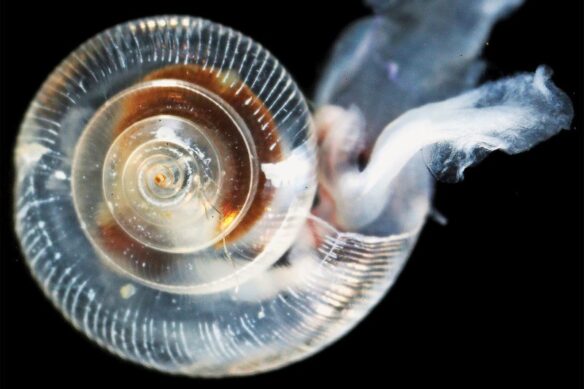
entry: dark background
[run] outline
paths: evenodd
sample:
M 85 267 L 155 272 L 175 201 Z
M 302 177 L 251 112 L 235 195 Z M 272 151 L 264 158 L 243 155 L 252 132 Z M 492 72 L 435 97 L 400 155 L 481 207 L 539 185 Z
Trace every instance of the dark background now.
M 88 385 L 147 385 L 151 387 L 215 387 L 229 385 L 324 385 L 332 387 L 353 381 L 365 385 L 382 385 L 394 388 L 440 386 L 473 388 L 482 384 L 517 387 L 543 386 L 561 388 L 582 386 L 582 269 L 582 165 L 582 46 L 582 1 L 531 1 L 496 27 L 483 54 L 490 64 L 487 78 L 496 78 L 524 70 L 533 71 L 539 63 L 549 64 L 555 71 L 555 83 L 572 97 L 577 115 L 571 129 L 528 152 L 512 157 L 497 153 L 466 173 L 466 180 L 457 185 L 439 184 L 434 205 L 450 220 L 446 227 L 429 221 L 407 266 L 389 294 L 355 330 L 329 348 L 307 360 L 278 371 L 249 378 L 221 380 L 196 380 L 165 375 L 122 361 L 95 346 L 63 320 L 32 280 L 21 256 L 11 226 L 12 149 L 18 126 L 26 107 L 43 80 L 69 52 L 96 33 L 119 22 L 148 15 L 172 13 L 198 15 L 235 28 L 265 45 L 289 70 L 309 97 L 332 43 L 346 24 L 369 12 L 360 2 L 277 1 L 260 3 L 254 1 L 160 2 L 154 6 L 93 1 L 58 4 L 51 2 L 1 4 L 1 81 L 2 187 L 0 199 L 4 205 L 1 251 L 1 299 L 0 380 L 3 388 L 23 387 L 34 382 L 78 388 Z

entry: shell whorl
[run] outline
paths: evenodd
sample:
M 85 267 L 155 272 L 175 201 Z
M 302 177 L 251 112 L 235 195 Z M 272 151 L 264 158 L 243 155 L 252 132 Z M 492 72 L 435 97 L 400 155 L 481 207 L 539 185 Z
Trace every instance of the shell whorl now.
M 416 233 L 382 237 L 338 232 L 331 224 L 309 213 L 316 192 L 316 149 L 311 119 L 304 98 L 283 67 L 263 48 L 240 33 L 205 20 L 188 17 L 155 17 L 125 23 L 97 35 L 67 57 L 50 76 L 32 102 L 21 128 L 16 151 L 17 174 L 15 208 L 16 229 L 28 264 L 39 285 L 69 320 L 95 342 L 122 357 L 159 370 L 198 376 L 249 374 L 279 367 L 308 356 L 342 336 L 365 315 L 391 285 L 415 241 Z
M 40 91 L 34 103 L 64 113 L 49 120 L 67 126 L 68 133 L 62 134 L 56 149 L 66 156 L 68 164 L 61 169 L 70 180 L 72 199 L 82 232 L 87 236 L 101 260 L 137 281 L 156 288 L 184 293 L 208 293 L 229 288 L 276 262 L 291 245 L 312 202 L 315 190 L 315 153 L 311 120 L 302 96 L 284 69 L 265 49 L 230 29 L 198 19 L 169 17 L 133 22 L 107 31 L 88 42 L 66 59 Z M 295 181 L 288 183 L 283 165 L 290 156 L 304 162 L 296 172 Z M 22 127 L 29 127 L 30 119 Z

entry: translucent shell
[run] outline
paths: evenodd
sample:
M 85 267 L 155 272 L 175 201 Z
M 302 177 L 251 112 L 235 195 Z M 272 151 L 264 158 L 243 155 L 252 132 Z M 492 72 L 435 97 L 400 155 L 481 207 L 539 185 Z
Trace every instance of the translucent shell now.
M 41 158 L 56 158 L 62 162 L 54 169 L 66 179 L 49 179 L 47 194 L 62 189 L 69 191 L 81 231 L 89 241 L 98 256 L 115 270 L 152 287 L 189 293 L 203 293 L 232 287 L 253 273 L 276 262 L 290 246 L 313 200 L 315 188 L 315 155 L 310 118 L 302 97 L 285 71 L 266 51 L 238 33 L 205 21 L 186 18 L 161 18 L 130 23 L 101 34 L 76 51 L 56 70 L 39 93 L 23 126 L 21 140 L 39 137 L 35 145 L 48 148 Z M 300 160 L 294 182 L 289 182 L 282 167 L 290 157 Z M 54 139 L 40 127 L 41 123 L 57 127 Z M 27 158 L 26 144 L 18 150 Z M 51 222 L 60 225 L 65 221 L 60 219 Z
M 91 118 L 77 144 L 72 163 L 72 193 L 77 212 L 88 237 L 106 260 L 140 281 L 162 289 L 179 289 L 184 293 L 205 293 L 234 286 L 254 271 L 273 264 L 290 246 L 302 221 L 298 216 L 308 213 L 315 190 L 314 147 L 311 143 L 310 120 L 299 94 L 285 81 L 272 86 L 265 102 L 251 91 L 237 74 L 211 67 L 192 65 L 171 65 L 150 73 L 135 85 L 110 98 Z M 294 182 L 283 184 L 285 171 L 280 168 L 290 156 L 302 160 Z M 281 121 L 264 104 L 270 104 L 283 112 L 290 103 L 298 110 L 292 120 Z M 285 75 L 283 70 L 268 69 L 264 70 Z M 259 81 L 260 92 L 267 85 Z
M 249 374 L 279 367 L 310 355 L 344 334 L 368 312 L 393 282 L 416 237 L 416 232 L 379 237 L 337 231 L 330 222 L 310 214 L 317 188 L 316 143 L 312 121 L 303 96 L 282 66 L 262 47 L 236 31 L 205 20 L 187 17 L 157 17 L 128 22 L 97 35 L 68 56 L 47 79 L 29 108 L 21 128 L 16 150 L 17 176 L 15 206 L 16 227 L 27 262 L 43 290 L 70 321 L 93 340 L 121 357 L 164 371 L 199 376 Z M 417 226 L 427 210 L 427 190 L 418 198 L 420 206 L 408 226 Z

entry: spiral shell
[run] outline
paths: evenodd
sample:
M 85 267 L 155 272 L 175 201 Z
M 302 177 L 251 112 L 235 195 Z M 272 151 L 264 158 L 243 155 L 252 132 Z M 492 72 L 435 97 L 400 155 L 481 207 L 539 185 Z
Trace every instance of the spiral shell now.
M 313 126 L 304 98 L 285 70 L 264 48 L 236 31 L 205 20 L 188 17 L 156 17 L 125 23 L 97 35 L 68 56 L 48 78 L 33 101 L 22 124 L 16 150 L 15 218 L 17 231 L 27 262 L 45 293 L 77 328 L 111 352 L 143 365 L 168 372 L 200 376 L 249 374 L 279 367 L 312 354 L 344 334 L 364 316 L 391 285 L 416 238 L 416 232 L 380 237 L 338 231 L 331 223 L 310 213 L 316 194 L 316 143 Z M 395 219 L 400 226 L 417 227 L 427 211 L 428 185 L 424 180 L 423 189 L 404 185 L 404 201 L 418 204 L 406 223 Z

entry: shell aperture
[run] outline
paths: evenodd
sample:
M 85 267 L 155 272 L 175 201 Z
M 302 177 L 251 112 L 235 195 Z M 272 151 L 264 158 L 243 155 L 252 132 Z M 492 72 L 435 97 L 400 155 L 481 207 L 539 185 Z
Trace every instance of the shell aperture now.
M 363 141 L 354 129 L 370 130 L 370 115 L 361 109 L 330 107 L 331 112 L 318 111 L 314 126 L 301 93 L 287 73 L 267 51 L 248 38 L 228 28 L 201 19 L 171 16 L 136 20 L 107 30 L 72 53 L 48 79 L 25 116 L 17 147 L 16 219 L 19 238 L 32 273 L 50 299 L 77 328 L 114 354 L 161 371 L 198 376 L 217 376 L 251 374 L 277 368 L 311 355 L 345 334 L 369 312 L 393 283 L 408 256 L 427 214 L 432 186 L 422 153 L 415 153 L 397 174 L 389 202 L 365 205 L 381 210 L 372 222 L 362 226 L 346 222 L 339 214 L 338 176 L 354 167 L 356 153 L 371 147 L 379 132 Z M 334 96 L 324 103 L 338 103 Z M 356 213 L 365 210 L 354 204 Z

